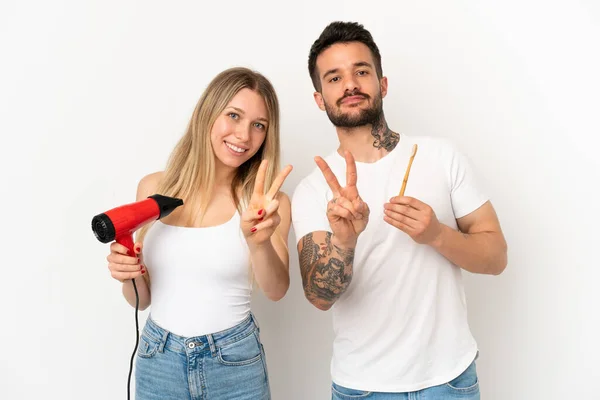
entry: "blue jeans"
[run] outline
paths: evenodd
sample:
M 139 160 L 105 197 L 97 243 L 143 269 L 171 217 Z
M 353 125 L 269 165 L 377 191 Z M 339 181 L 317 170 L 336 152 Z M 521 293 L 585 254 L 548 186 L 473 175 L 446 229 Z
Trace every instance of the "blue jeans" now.
M 332 383 L 332 400 L 357 400 L 361 399 L 376 400 L 480 400 L 479 382 L 476 370 L 476 363 L 474 360 L 471 365 L 459 376 L 447 383 L 414 392 L 396 393 L 371 392 L 351 389 Z
M 232 328 L 216 333 L 195 337 L 184 337 L 176 335 L 160 327 L 149 317 L 142 332 L 136 359 L 135 382 L 135 400 L 251 400 L 267 400 L 271 399 L 264 349 L 260 340 L 258 326 L 255 322 L 254 316 L 250 314 L 243 322 Z

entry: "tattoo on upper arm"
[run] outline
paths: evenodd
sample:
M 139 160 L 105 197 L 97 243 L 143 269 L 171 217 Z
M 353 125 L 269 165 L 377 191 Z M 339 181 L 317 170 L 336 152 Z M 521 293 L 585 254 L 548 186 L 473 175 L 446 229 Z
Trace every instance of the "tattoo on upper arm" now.
M 318 259 L 319 247 L 312 239 L 312 233 L 311 233 L 302 238 L 302 243 L 303 243 L 301 252 L 300 253 L 300 263 L 301 267 L 303 266 L 307 266 L 311 265 Z
M 308 299 L 313 300 L 321 300 L 329 303 L 335 301 L 347 288 L 352 278 L 353 271 L 354 249 L 343 249 L 331 243 L 331 233 L 327 232 L 323 243 L 315 243 L 314 238 L 312 233 L 308 234 L 302 238 L 302 247 L 300 251 L 300 263 L 301 273 L 304 290 Z

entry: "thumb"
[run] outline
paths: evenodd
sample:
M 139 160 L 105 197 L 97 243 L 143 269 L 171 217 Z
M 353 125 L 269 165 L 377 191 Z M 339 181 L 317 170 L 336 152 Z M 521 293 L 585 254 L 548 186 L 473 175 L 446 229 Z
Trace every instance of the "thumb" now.
M 272 200 L 270 203 L 266 208 L 266 214 L 269 215 L 273 213 L 278 209 L 279 205 L 279 201 L 277 200 Z

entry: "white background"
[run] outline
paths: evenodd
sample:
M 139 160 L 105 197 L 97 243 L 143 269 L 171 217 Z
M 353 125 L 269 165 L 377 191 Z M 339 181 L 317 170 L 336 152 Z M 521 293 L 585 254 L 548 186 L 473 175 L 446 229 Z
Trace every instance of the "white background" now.
M 300 2 L 283 6 L 285 2 L 115 1 L 3 1 L 0 6 L 0 88 L 2 269 L 0 287 L 0 399 L 124 399 L 130 355 L 135 342 L 134 313 L 120 295 L 120 284 L 109 276 L 105 259 L 110 249 L 96 240 L 89 225 L 93 215 L 134 200 L 136 184 L 143 175 L 161 169 L 182 132 L 204 87 L 215 74 L 230 66 L 243 65 L 258 69 L 273 81 L 281 100 L 283 161 L 296 167 L 283 188 L 288 193 L 314 167 L 313 156 L 329 154 L 338 142 L 328 118 L 315 106 L 306 65 L 309 47 L 330 20 L 352 20 L 364 23 L 380 46 L 390 91 L 383 104 L 390 128 L 407 133 L 448 137 L 473 161 L 496 207 L 509 244 L 509 266 L 499 277 L 465 275 L 471 325 L 482 352 L 478 364 L 484 400 L 595 399 L 600 378 L 600 263 L 598 259 L 600 163 L 598 157 L 600 70 L 600 7 L 597 1 L 424 1 Z M 332 337 L 330 315 L 311 307 L 302 295 L 293 231 L 290 235 L 292 283 L 286 298 L 273 304 L 258 293 L 253 303 L 263 331 L 274 400 L 329 399 L 329 361 Z

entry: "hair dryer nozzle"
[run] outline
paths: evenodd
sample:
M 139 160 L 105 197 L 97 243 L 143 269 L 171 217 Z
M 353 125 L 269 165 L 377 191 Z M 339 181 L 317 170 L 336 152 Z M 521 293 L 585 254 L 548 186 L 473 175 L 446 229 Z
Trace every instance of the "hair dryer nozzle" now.
M 100 242 L 104 243 L 108 243 L 114 240 L 116 235 L 115 228 L 110 218 L 104 213 L 97 215 L 93 217 L 91 225 L 92 225 L 92 229 L 96 237 Z
M 183 205 L 183 200 L 180 199 L 157 194 L 155 194 L 148 197 L 155 200 L 159 207 L 160 211 L 160 217 L 159 215 L 158 220 L 167 216 L 174 210 L 179 206 Z

